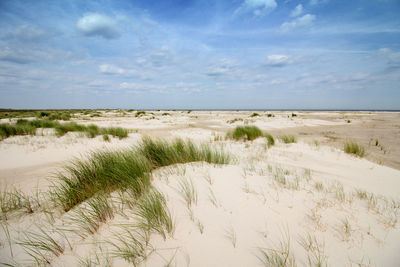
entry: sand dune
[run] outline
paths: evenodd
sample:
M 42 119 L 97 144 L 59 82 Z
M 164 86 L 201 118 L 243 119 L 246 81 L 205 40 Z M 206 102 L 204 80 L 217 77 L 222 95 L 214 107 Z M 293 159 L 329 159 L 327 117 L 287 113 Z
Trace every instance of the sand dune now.
M 163 195 L 174 222 L 174 231 L 165 237 L 152 231 L 144 250 L 147 257 L 137 256 L 137 266 L 278 266 L 278 260 L 285 260 L 284 266 L 375 266 L 399 266 L 400 230 L 398 220 L 400 216 L 400 169 L 395 160 L 400 146 L 391 137 L 397 133 L 391 128 L 371 138 L 385 144 L 386 152 L 355 134 L 350 138 L 365 146 L 367 156 L 362 158 L 343 152 L 343 144 L 349 136 L 332 140 L 326 137 L 344 126 L 354 130 L 387 124 L 399 125 L 398 113 L 295 112 L 296 116 L 292 116 L 292 112 L 258 112 L 259 116 L 251 116 L 253 112 L 239 111 L 168 111 L 169 115 L 162 115 L 163 111 L 155 111 L 140 117 L 109 112 L 90 120 L 81 114 L 74 120 L 80 123 L 124 127 L 133 130 L 126 139 L 111 138 L 111 142 L 105 142 L 101 136 L 92 139 L 72 132 L 59 138 L 48 132 L 42 136 L 15 136 L 0 141 L 0 180 L 3 192 L 15 187 L 33 196 L 37 190 L 44 192 L 50 190 L 56 172 L 74 158 L 85 159 L 92 151 L 128 148 L 141 142 L 143 136 L 166 139 L 187 138 L 197 143 L 208 143 L 215 149 L 224 151 L 234 158 L 229 164 L 219 165 L 202 162 L 179 164 L 158 168 L 152 172 L 152 184 Z M 88 233 L 77 221 L 78 209 L 87 207 L 86 202 L 67 212 L 57 209 L 43 194 L 39 198 L 40 205 L 30 214 L 22 209 L 3 214 L 2 229 L 0 236 L 0 263 L 36 265 L 24 242 L 42 229 L 51 236 L 62 249 L 57 255 L 48 251 L 42 252 L 48 260 L 46 264 L 54 266 L 96 265 L 129 266 L 133 264 L 117 253 L 115 243 L 122 247 L 120 237 L 132 242 L 126 234 L 126 229 L 141 240 L 135 208 L 129 209 L 122 202 L 118 192 L 113 192 L 109 200 L 114 210 L 113 216 L 102 223 L 96 233 Z M 275 145 L 269 147 L 265 138 L 259 138 L 253 141 L 236 141 L 225 138 L 226 133 L 239 125 L 254 125 L 275 135 Z M 295 134 L 297 143 L 285 144 L 277 137 L 285 133 Z M 193 188 L 191 204 L 185 196 L 185 185 Z M 321 133 L 325 126 L 330 133 Z

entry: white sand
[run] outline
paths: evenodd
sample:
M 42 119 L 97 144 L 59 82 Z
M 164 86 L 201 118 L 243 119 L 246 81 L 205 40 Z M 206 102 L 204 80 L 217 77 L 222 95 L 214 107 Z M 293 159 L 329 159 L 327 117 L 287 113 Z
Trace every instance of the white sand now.
M 170 112 L 173 116 L 161 116 L 161 112 L 155 112 L 158 120 L 147 120 L 143 118 L 97 118 L 94 122 L 100 126 L 122 126 L 143 131 L 164 129 L 166 138 L 189 138 L 198 142 L 208 142 L 234 155 L 236 159 L 231 165 L 218 166 L 202 163 L 181 164 L 155 170 L 153 174 L 153 185 L 164 194 L 175 222 L 175 232 L 165 240 L 158 234 L 151 234 L 150 243 L 154 250 L 140 266 L 198 266 L 262 266 L 260 247 L 269 252 L 282 250 L 281 243 L 289 243 L 291 258 L 295 259 L 297 266 L 309 266 L 309 260 L 314 263 L 317 255 L 329 266 L 399 266 L 400 230 L 398 220 L 400 216 L 400 171 L 349 155 L 334 148 L 303 143 L 285 144 L 279 142 L 269 149 L 262 138 L 251 142 L 214 141 L 216 136 L 225 134 L 217 128 L 232 128 L 243 123 L 228 124 L 227 120 L 240 116 L 248 118 L 251 112 L 223 112 L 195 111 L 189 114 L 178 111 Z M 132 132 L 127 139 L 119 140 L 113 138 L 111 143 L 104 142 L 101 137 L 90 139 L 72 134 L 59 138 L 53 136 L 13 137 L 0 142 L 0 183 L 18 187 L 27 192 L 32 191 L 38 184 L 40 190 L 47 191 L 49 183 L 45 179 L 74 157 L 84 157 L 88 152 L 98 149 L 112 149 L 126 147 L 137 143 L 142 135 Z M 91 257 L 94 263 L 97 254 L 101 262 L 96 265 L 105 265 L 106 259 L 113 261 L 113 266 L 131 266 L 121 258 L 111 258 L 114 248 L 105 242 L 114 239 L 122 224 L 135 224 L 134 217 L 117 214 L 114 219 L 102 225 L 98 232 L 83 239 L 72 232 L 66 232 L 71 248 L 65 238 L 58 236 L 58 240 L 65 246 L 65 252 L 57 257 L 50 257 L 52 266 L 76 266 L 79 259 Z M 72 229 L 77 226 L 69 219 L 71 211 L 66 214 L 54 214 L 54 221 L 39 213 L 19 216 L 8 221 L 15 262 L 25 262 L 31 259 L 17 243 L 27 230 L 35 231 L 34 223 L 49 229 Z M 323 120 L 324 113 L 318 112 L 319 119 L 300 118 L 293 120 L 283 112 L 272 118 L 254 118 L 254 124 L 265 130 L 310 125 L 329 125 L 346 123 L 340 118 Z M 198 201 L 189 208 L 184 200 L 179 184 L 183 180 L 192 181 L 197 193 Z M 0 258 L 7 262 L 13 262 L 4 231 L 0 231 Z M 309 235 L 317 241 L 319 249 L 303 245 Z M 366 190 L 368 199 L 359 199 L 356 190 Z M 188 116 L 199 116 L 199 121 L 194 121 Z M 329 116 L 343 116 L 328 112 Z

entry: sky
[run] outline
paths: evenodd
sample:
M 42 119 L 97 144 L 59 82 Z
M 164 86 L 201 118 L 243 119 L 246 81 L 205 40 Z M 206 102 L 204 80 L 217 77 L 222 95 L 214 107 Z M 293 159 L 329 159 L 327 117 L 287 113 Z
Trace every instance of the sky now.
M 82 0 L 55 1 L 51 0 L 0 0 L 0 108 L 36 109 L 69 108 L 192 109 L 400 109 L 400 0 L 395 0 L 157 0 L 102 0 L 98 1 Z

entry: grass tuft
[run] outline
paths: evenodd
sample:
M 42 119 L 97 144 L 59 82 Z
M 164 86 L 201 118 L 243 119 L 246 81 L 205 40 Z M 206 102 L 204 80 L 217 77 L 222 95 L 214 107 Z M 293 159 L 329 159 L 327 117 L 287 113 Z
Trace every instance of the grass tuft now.
M 37 265 L 50 264 L 50 257 L 53 256 L 57 257 L 64 253 L 64 248 L 62 244 L 61 244 L 43 229 L 38 227 L 39 232 L 24 232 L 24 240 L 17 244 L 21 245 L 30 256 L 35 259 Z
M 190 208 L 192 204 L 197 204 L 198 196 L 197 197 L 197 192 L 193 184 L 193 181 L 190 179 L 186 179 L 184 178 L 179 181 L 180 192 L 186 203 L 188 208 Z
M 229 132 L 227 136 L 228 138 L 232 138 L 236 140 L 238 140 L 242 139 L 251 141 L 259 137 L 262 137 L 263 135 L 262 131 L 259 128 L 255 126 L 237 126 L 234 130 L 233 132 Z
M 283 135 L 285 136 L 280 136 L 279 138 L 282 142 L 286 144 L 291 143 L 296 143 L 297 141 L 295 137 L 291 135 Z
M 167 233 L 172 234 L 174 229 L 174 225 L 172 217 L 168 209 L 165 198 L 162 194 L 155 190 L 151 190 L 149 193 L 145 194 L 142 198 L 137 204 L 137 208 L 135 213 L 139 218 L 139 227 L 147 232 L 153 231 L 158 233 L 162 235 L 165 241 Z
M 349 154 L 353 154 L 359 157 L 361 157 L 365 156 L 365 149 L 361 146 L 355 142 L 349 141 L 344 144 L 344 151 Z
M 109 193 L 117 189 L 126 190 L 130 190 L 135 197 L 140 197 L 150 184 L 149 173 L 151 170 L 151 163 L 142 155 L 134 150 L 127 150 L 123 151 L 105 151 L 92 153 L 87 161 L 76 160 L 66 167 L 64 172 L 58 175 L 59 180 L 52 192 L 53 199 L 63 207 L 66 212 L 76 205 L 90 198 L 100 192 Z
M 139 232 L 132 232 L 128 229 L 124 227 L 124 233 L 115 233 L 116 239 L 117 240 L 108 242 L 116 249 L 111 254 L 116 257 L 120 257 L 129 262 L 134 266 L 136 266 L 147 258 L 148 254 L 147 242 L 147 238 L 146 234 L 143 234 Z
M 93 234 L 98 231 L 102 223 L 104 223 L 109 219 L 114 218 L 114 212 L 112 204 L 106 195 L 102 194 L 98 194 L 87 201 L 88 207 L 76 209 L 69 219 L 73 222 L 78 225 L 80 229 L 77 232 L 79 234 L 81 229 L 90 234 Z
M 0 191 L 0 209 L 2 217 L 2 219 L 7 219 L 7 213 L 11 212 L 16 210 L 25 209 L 27 213 L 33 213 L 34 211 L 34 207 L 33 202 L 30 196 L 26 195 L 21 191 L 15 188 L 14 189 L 9 191 L 6 187 Z
M 264 133 L 264 136 L 267 140 L 268 147 L 270 147 L 274 145 L 275 144 L 275 140 L 273 136 L 272 135 L 268 133 Z
M 275 249 L 261 248 L 258 249 L 259 253 L 258 259 L 262 262 L 264 266 L 283 267 L 293 267 L 297 266 L 295 259 L 291 252 L 290 239 L 288 235 L 287 234 L 286 239 L 287 240 L 280 241 L 279 245 Z
M 110 142 L 110 138 L 109 135 L 105 134 L 103 136 L 103 140 L 107 142 Z

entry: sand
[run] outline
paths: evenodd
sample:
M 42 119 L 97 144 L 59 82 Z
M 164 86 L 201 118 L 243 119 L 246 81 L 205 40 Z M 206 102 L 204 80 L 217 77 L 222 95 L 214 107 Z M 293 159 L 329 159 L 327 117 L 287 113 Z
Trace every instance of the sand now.
M 37 190 L 44 192 L 50 190 L 56 173 L 72 159 L 87 157 L 91 151 L 126 148 L 138 143 L 143 136 L 168 139 L 188 138 L 197 143 L 205 142 L 229 152 L 236 158 L 231 164 L 220 166 L 203 163 L 191 163 L 164 167 L 153 172 L 153 184 L 165 197 L 175 223 L 175 232 L 164 240 L 158 233 L 150 236 L 151 254 L 138 266 L 269 266 L 262 258 L 262 251 L 280 254 L 287 249 L 289 258 L 298 266 L 314 266 L 319 261 L 329 266 L 398 266 L 400 241 L 400 172 L 399 153 L 400 113 L 360 112 L 257 112 L 259 116 L 251 117 L 251 111 L 153 111 L 136 118 L 133 113 L 101 112 L 101 117 L 79 116 L 73 120 L 79 123 L 125 127 L 132 130 L 127 139 L 111 138 L 111 142 L 105 142 L 101 136 L 91 139 L 74 132 L 58 138 L 49 130 L 38 136 L 17 136 L 0 141 L 0 183 L 3 189 L 15 187 L 33 196 Z M 18 242 L 24 239 L 26 233 L 38 231 L 36 225 L 51 233 L 65 248 L 62 254 L 49 256 L 51 266 L 80 266 L 85 261 L 91 261 L 95 265 L 131 266 L 123 258 L 113 257 L 115 248 L 108 243 L 121 233 L 121 225 L 135 225 L 135 218 L 127 211 L 118 213 L 94 234 L 78 235 L 81 231 L 71 218 L 74 211 L 66 213 L 56 212 L 50 216 L 40 212 L 29 214 L 21 212 L 2 222 L 3 227 L 0 231 L 0 262 L 33 266 L 32 259 Z M 292 133 L 298 139 L 297 143 L 285 144 L 276 139 L 276 144 L 269 148 L 263 138 L 251 142 L 224 140 L 225 133 L 239 125 L 255 125 L 275 136 Z M 343 152 L 343 143 L 349 139 L 357 141 L 365 147 L 367 154 L 363 159 Z M 197 193 L 197 202 L 188 207 L 179 184 L 183 181 L 191 181 Z M 11 246 L 8 241 L 5 229 L 9 229 Z M 118 207 L 116 193 L 113 200 Z

